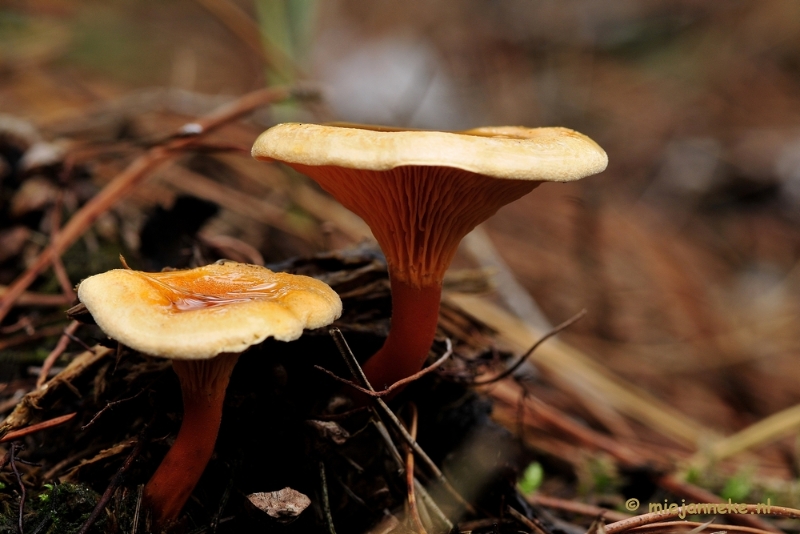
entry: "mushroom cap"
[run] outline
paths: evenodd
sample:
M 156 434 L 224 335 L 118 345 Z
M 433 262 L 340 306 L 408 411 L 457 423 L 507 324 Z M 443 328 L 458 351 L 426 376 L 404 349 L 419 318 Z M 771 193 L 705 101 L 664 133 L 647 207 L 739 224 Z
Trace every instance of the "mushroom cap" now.
M 410 130 L 396 130 L 380 127 L 334 126 L 296 123 L 286 123 L 274 126 L 261 134 L 253 145 L 252 156 L 261 160 L 273 160 L 310 166 L 333 166 L 383 171 L 402 166 L 441 166 L 460 169 L 495 178 L 564 182 L 576 180 L 603 171 L 607 165 L 607 155 L 594 141 L 580 133 L 561 127 L 537 128 L 513 127 L 485 127 L 459 132 L 445 132 Z
M 98 326 L 110 337 L 145 354 L 174 359 L 209 359 L 221 353 L 239 353 L 271 336 L 280 341 L 291 341 L 301 337 L 304 328 L 318 328 L 329 324 L 341 315 L 341 299 L 327 284 L 309 277 L 275 272 L 263 267 L 222 260 L 211 265 L 187 270 L 147 273 L 126 269 L 116 269 L 87 278 L 78 286 L 78 297 L 92 315 Z
M 525 195 L 544 181 L 571 181 L 602 171 L 607 166 L 607 156 L 599 146 L 586 136 L 565 128 L 486 127 L 458 133 L 396 129 L 378 126 L 347 125 L 343 126 L 288 123 L 275 126 L 261 134 L 251 150 L 256 159 L 282 162 L 313 179 L 343 205 L 366 220 L 386 257 L 391 277 L 417 288 L 439 285 L 462 237 L 505 205 Z

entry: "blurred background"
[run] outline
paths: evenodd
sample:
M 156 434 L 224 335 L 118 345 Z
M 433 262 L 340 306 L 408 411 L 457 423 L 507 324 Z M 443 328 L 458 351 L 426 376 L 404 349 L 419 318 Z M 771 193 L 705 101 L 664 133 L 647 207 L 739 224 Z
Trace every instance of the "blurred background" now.
M 660 1 L 523 0 L 359 1 L 195 0 L 9 0 L 0 7 L 0 125 L 6 159 L 0 211 L 0 284 L 9 285 L 46 241 L 48 207 L 56 196 L 57 182 L 47 178 L 12 180 L 14 165 L 46 166 L 47 155 L 78 153 L 74 199 L 63 201 L 67 215 L 112 178 L 137 152 L 218 104 L 268 84 L 298 84 L 321 91 L 319 100 L 281 104 L 230 130 L 218 141 L 248 149 L 258 132 L 279 121 L 345 121 L 436 129 L 463 129 L 486 125 L 565 126 L 589 135 L 609 153 L 606 172 L 573 184 L 546 184 L 498 213 L 483 226 L 502 263 L 532 297 L 526 308 L 536 322 L 534 303 L 551 323 L 559 323 L 586 307 L 589 314 L 560 337 L 618 376 L 641 387 L 713 433 L 730 434 L 800 401 L 799 333 L 796 324 L 800 308 L 800 3 L 789 0 Z M 70 281 L 117 264 L 116 253 L 123 251 L 133 267 L 177 265 L 189 258 L 157 250 L 167 229 L 184 223 L 202 236 L 204 245 L 252 261 L 270 262 L 356 243 L 362 228 L 310 182 L 233 153 L 195 155 L 180 164 L 159 172 L 99 220 L 92 232 L 66 255 L 109 245 L 112 253 L 70 271 Z M 798 474 L 797 444 L 792 433 L 763 451 L 788 479 Z M 474 250 L 463 250 L 454 266 L 475 267 L 484 264 Z M 262 204 L 282 208 L 280 217 L 256 214 Z M 44 279 L 33 289 L 58 293 L 58 283 Z M 39 142 L 48 147 L 40 162 L 27 149 Z M 13 335 L 18 314 L 5 321 L 6 334 Z

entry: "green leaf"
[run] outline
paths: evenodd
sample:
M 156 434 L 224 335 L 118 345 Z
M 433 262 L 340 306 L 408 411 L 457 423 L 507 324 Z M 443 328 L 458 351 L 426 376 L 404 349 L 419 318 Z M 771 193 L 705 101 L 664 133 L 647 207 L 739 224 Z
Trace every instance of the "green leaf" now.
M 741 471 L 729 479 L 728 479 L 721 492 L 721 497 L 724 499 L 729 499 L 734 502 L 743 502 L 748 496 L 752 489 L 751 473 L 748 471 Z
M 544 477 L 544 472 L 542 466 L 537 462 L 533 462 L 527 466 L 518 483 L 518 487 L 521 493 L 525 495 L 529 495 L 535 492 L 542 484 Z

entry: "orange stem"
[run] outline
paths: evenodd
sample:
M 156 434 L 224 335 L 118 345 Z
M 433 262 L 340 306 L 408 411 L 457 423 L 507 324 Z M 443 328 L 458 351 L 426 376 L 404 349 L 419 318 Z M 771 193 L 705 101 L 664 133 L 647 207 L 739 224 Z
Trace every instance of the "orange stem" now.
M 394 383 L 419 371 L 423 366 L 433 342 L 436 331 L 441 293 L 441 285 L 415 287 L 405 282 L 391 278 L 392 311 L 391 328 L 383 347 L 367 361 L 363 369 L 374 390 L 383 390 Z
M 211 359 L 195 361 L 185 360 L 173 360 L 173 367 L 181 383 L 184 412 L 182 423 L 174 444 L 144 489 L 144 498 L 151 510 L 157 525 L 164 526 L 175 520 L 193 491 L 212 455 L 221 421 L 223 403 L 231 372 L 238 358 L 239 354 L 223 354 Z

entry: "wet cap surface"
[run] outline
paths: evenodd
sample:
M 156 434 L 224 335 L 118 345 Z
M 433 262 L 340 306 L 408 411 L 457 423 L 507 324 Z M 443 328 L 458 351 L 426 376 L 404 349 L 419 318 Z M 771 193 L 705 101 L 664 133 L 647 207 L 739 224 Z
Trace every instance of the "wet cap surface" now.
M 326 284 L 310 277 L 273 272 L 263 267 L 228 261 L 221 262 L 194 269 L 154 273 L 117 269 L 87 278 L 78 287 L 78 297 L 87 308 L 100 328 L 110 337 L 142 353 L 174 359 L 207 359 L 224 352 L 239 353 L 271 336 L 284 342 L 299 338 L 305 328 L 318 328 L 331 323 L 341 314 L 341 302 L 337 294 Z

